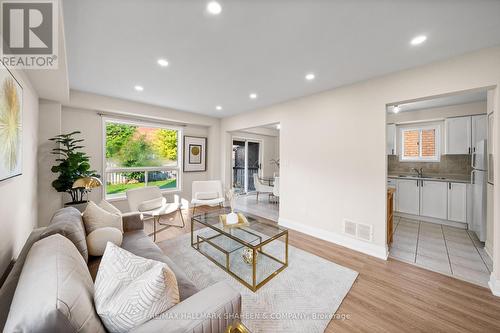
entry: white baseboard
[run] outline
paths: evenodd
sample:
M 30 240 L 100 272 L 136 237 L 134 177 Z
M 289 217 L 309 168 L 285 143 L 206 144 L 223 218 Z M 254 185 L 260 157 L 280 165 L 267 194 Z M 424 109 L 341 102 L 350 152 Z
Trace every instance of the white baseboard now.
M 382 259 L 387 260 L 389 252 L 387 246 L 383 246 L 371 243 L 353 238 L 348 236 L 335 233 L 309 226 L 280 217 L 279 220 L 279 225 L 287 228 L 292 229 L 317 238 L 346 247 L 350 249 Z
M 421 221 L 437 224 L 445 225 L 454 227 L 462 229 L 467 229 L 467 223 L 458 222 L 447 220 L 440 219 L 429 217 L 421 216 L 398 212 L 394 212 L 394 216 Z
M 493 295 L 500 297 L 500 280 L 496 279 L 492 272 L 488 284 L 488 285 Z

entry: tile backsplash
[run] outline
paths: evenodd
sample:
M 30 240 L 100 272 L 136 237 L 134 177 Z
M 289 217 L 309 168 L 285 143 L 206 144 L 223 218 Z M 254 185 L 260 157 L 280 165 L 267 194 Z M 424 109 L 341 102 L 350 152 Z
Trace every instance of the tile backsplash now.
M 458 175 L 470 175 L 472 170 L 471 163 L 471 155 L 442 155 L 440 162 L 403 162 L 399 161 L 399 156 L 395 155 L 388 155 L 388 174 L 405 173 L 411 173 L 412 168 L 423 169 L 424 174 Z

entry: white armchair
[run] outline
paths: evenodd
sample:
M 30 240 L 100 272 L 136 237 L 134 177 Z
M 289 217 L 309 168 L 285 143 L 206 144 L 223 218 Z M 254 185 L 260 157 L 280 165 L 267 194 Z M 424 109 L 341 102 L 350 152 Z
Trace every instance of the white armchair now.
M 212 180 L 208 181 L 192 181 L 192 198 L 191 203 L 193 207 L 192 215 L 194 216 L 196 206 L 207 205 L 213 206 L 217 205 L 222 206 L 225 200 L 224 193 L 222 189 L 222 185 L 221 181 L 217 180 Z
M 146 219 L 153 218 L 153 226 L 154 230 L 153 234 L 153 240 L 156 241 L 156 224 L 181 228 L 185 227 L 184 219 L 181 210 L 181 206 L 179 202 L 167 203 L 166 199 L 162 194 L 160 188 L 155 186 L 150 187 L 145 187 L 126 191 L 129 207 L 131 211 L 140 212 L 145 220 Z M 174 225 L 166 223 L 160 221 L 161 216 L 172 214 L 177 211 L 181 217 L 182 225 Z M 167 229 L 165 228 L 158 231 L 158 232 Z
M 253 173 L 254 184 L 256 191 L 257 198 L 257 202 L 258 202 L 258 198 L 260 193 L 269 194 L 270 196 L 273 192 L 273 186 L 266 185 L 261 182 L 259 178 L 257 173 L 255 173 L 254 175 Z

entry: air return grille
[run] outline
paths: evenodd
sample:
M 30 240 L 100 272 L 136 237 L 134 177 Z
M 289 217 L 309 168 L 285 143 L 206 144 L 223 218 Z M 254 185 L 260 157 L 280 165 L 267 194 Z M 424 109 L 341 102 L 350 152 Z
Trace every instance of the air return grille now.
M 363 224 L 354 222 L 348 220 L 344 220 L 344 233 L 352 237 L 362 240 L 371 242 L 373 234 L 372 225 Z

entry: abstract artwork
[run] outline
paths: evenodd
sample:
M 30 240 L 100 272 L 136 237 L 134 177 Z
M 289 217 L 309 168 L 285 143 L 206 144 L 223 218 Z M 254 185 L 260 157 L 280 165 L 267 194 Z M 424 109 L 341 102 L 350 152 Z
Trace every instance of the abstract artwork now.
M 0 180 L 2 180 L 23 174 L 22 173 L 22 88 L 21 86 L 7 68 L 0 63 Z
M 207 138 L 203 137 L 184 136 L 184 172 L 195 172 L 206 171 L 206 152 Z

